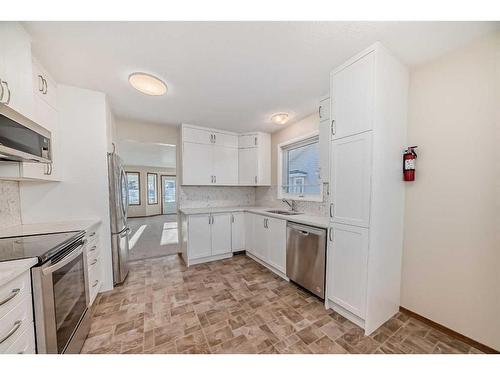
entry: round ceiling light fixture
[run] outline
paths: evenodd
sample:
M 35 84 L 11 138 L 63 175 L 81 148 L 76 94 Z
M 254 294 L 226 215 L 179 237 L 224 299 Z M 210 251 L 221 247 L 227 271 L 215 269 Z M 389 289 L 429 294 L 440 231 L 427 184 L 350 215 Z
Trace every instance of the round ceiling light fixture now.
M 140 72 L 136 72 L 129 75 L 129 83 L 136 89 L 142 93 L 147 95 L 154 96 L 159 96 L 164 95 L 167 91 L 167 85 L 163 81 L 156 77 L 150 74 Z
M 289 116 L 289 114 L 287 113 L 277 113 L 271 116 L 271 121 L 275 124 L 279 125 L 283 125 L 287 123 Z

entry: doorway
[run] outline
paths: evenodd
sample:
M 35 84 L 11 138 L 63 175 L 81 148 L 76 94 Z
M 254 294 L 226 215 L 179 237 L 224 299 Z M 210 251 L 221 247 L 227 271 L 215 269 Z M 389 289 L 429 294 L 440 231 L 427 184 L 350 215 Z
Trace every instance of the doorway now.
M 176 176 L 161 175 L 161 184 L 162 190 L 161 188 L 162 204 L 162 215 L 176 214 L 177 209 L 176 194 Z

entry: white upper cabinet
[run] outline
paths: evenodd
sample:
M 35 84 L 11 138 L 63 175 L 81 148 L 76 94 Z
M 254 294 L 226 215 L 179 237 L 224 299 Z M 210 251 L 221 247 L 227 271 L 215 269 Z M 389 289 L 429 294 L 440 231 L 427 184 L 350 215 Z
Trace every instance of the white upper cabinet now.
M 187 142 L 183 142 L 182 172 L 183 185 L 209 185 L 213 184 L 213 145 L 209 144 L 200 144 Z
M 18 112 L 29 118 L 33 118 L 33 95 L 32 72 L 31 42 L 29 36 L 19 23 L 11 22 L 0 22 L 0 77 L 1 81 L 0 96 L 0 101 L 9 106 Z
M 231 215 L 227 213 L 223 213 L 219 214 L 212 214 L 211 225 L 211 241 L 212 255 L 216 255 L 223 254 L 231 252 Z
M 212 149 L 213 155 L 213 167 L 214 183 L 218 185 L 238 185 L 238 148 L 214 145 Z
M 245 213 L 241 212 L 236 212 L 231 214 L 231 249 L 234 253 L 234 251 L 240 251 L 245 250 L 245 240 L 246 228 Z
M 214 129 L 202 128 L 191 125 L 183 124 L 181 128 L 182 150 L 181 156 L 182 164 L 182 185 L 205 185 L 236 186 L 243 185 L 247 186 L 270 185 L 270 135 L 265 133 L 256 133 L 241 135 Z
M 356 61 L 340 70 L 332 72 L 330 93 L 331 97 L 331 106 L 332 112 L 331 116 L 333 139 L 337 139 L 362 132 L 372 129 L 374 96 L 374 63 L 375 53 L 371 52 Z
M 329 183 L 330 165 L 330 161 L 329 163 L 330 155 L 330 151 L 331 129 L 329 118 L 330 109 L 330 101 L 328 97 L 320 101 L 318 113 L 320 118 L 319 129 L 319 139 L 320 159 L 320 163 L 319 176 L 322 183 Z
M 257 157 L 258 151 L 255 147 L 253 148 L 247 148 L 239 149 L 239 154 L 238 158 L 239 166 L 238 168 L 239 172 L 239 185 L 256 185 L 258 177 L 258 166 Z
M 348 137 L 332 141 L 331 166 L 331 196 L 330 217 L 333 222 L 368 227 L 370 218 L 371 174 L 371 166 L 372 156 L 371 152 L 372 136 L 371 132 L 367 132 Z
M 271 161 L 271 138 L 270 134 L 258 132 L 260 133 L 239 134 L 239 185 L 252 186 L 269 186 L 271 183 L 271 171 L 270 167 Z
M 34 59 L 32 68 L 34 73 L 32 74 L 33 80 L 33 89 L 35 94 L 53 108 L 57 109 L 57 84 L 47 71 Z
M 354 226 L 339 224 L 333 224 L 329 231 L 331 231 L 327 257 L 327 298 L 359 317 L 364 319 L 365 315 L 365 301 L 367 284 L 368 240 L 368 229 Z

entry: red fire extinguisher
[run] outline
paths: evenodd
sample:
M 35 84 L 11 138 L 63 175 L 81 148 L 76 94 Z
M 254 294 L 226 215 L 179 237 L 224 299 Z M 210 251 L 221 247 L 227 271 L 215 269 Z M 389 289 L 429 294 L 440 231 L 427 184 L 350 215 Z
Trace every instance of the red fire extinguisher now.
M 404 181 L 414 181 L 415 179 L 415 161 L 417 157 L 417 155 L 414 150 L 418 146 L 411 146 L 406 149 L 403 156 L 403 169 Z

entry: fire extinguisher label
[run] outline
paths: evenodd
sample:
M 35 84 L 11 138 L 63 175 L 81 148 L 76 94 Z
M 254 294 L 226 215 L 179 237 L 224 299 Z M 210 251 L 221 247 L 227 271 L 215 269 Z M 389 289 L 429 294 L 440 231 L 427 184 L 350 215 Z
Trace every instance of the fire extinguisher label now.
M 415 168 L 415 159 L 407 159 L 409 160 L 405 160 L 405 170 L 414 170 Z

